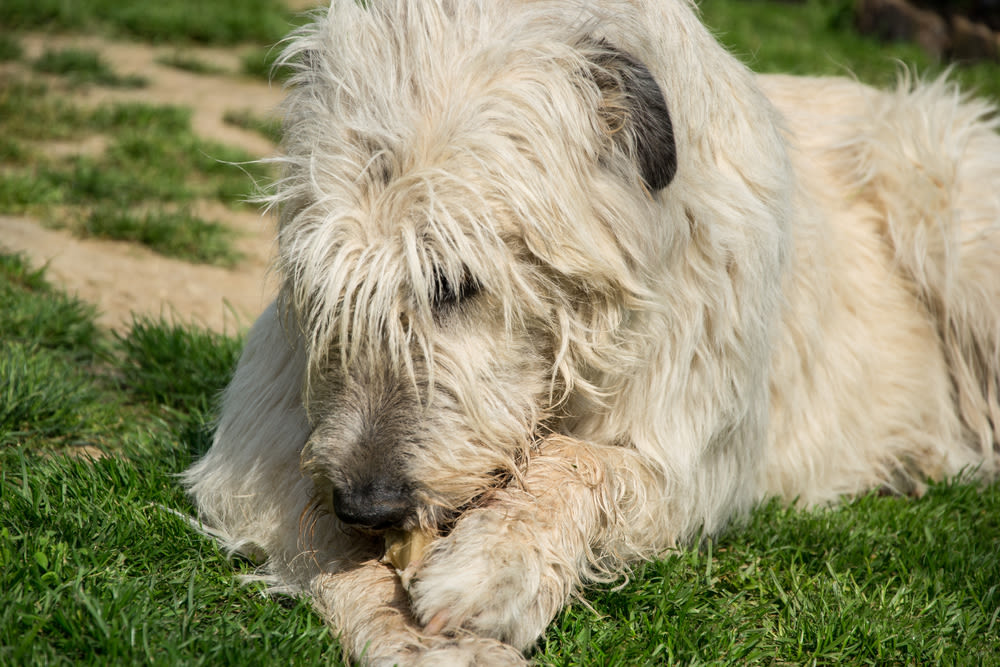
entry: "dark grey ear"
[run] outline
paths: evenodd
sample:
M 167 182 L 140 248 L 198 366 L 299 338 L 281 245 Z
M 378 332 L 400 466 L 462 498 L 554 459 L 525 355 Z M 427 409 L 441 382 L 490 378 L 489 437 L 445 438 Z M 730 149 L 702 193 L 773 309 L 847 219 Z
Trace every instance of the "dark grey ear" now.
M 654 191 L 664 188 L 673 180 L 677 167 L 676 148 L 671 120 L 663 93 L 646 66 L 628 54 L 602 41 L 598 42 L 599 50 L 592 59 L 594 66 L 592 76 L 604 95 L 604 103 L 600 111 L 612 138 L 625 152 L 632 154 L 648 187 Z

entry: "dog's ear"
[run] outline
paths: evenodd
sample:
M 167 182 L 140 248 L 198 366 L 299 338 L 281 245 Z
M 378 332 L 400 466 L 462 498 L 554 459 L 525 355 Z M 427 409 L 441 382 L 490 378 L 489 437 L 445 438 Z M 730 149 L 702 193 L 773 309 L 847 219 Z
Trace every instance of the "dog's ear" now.
M 672 124 L 665 99 L 661 89 L 646 66 L 628 54 L 600 39 L 593 57 L 591 75 L 602 94 L 602 104 L 599 110 L 607 132 L 620 148 L 631 154 L 637 162 L 640 173 L 648 187 L 654 192 L 665 187 L 673 180 L 677 167 L 677 156 Z

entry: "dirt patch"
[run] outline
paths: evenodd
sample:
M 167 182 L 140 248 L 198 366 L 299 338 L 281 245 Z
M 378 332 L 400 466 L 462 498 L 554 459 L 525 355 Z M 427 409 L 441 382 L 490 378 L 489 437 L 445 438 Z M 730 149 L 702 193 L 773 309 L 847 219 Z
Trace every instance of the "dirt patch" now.
M 68 231 L 47 229 L 34 220 L 0 215 L 0 238 L 6 247 L 23 252 L 37 265 L 46 265 L 48 279 L 81 298 L 96 305 L 100 312 L 98 321 L 103 326 L 117 329 L 128 328 L 134 313 L 156 317 L 163 315 L 175 321 L 201 325 L 216 331 L 237 332 L 240 327 L 248 325 L 273 296 L 274 286 L 266 281 L 266 264 L 259 256 L 249 259 L 233 269 L 193 264 L 161 256 L 141 246 L 124 242 L 77 238 Z M 247 245 L 264 246 L 248 239 Z
M 249 323 L 272 298 L 276 285 L 266 277 L 273 253 L 273 222 L 251 211 L 231 209 L 216 201 L 198 204 L 197 213 L 233 228 L 239 234 L 235 245 L 245 258 L 231 269 L 194 264 L 163 257 L 141 246 L 122 242 L 77 238 L 67 231 L 45 228 L 39 221 L 19 216 L 0 216 L 0 247 L 25 253 L 35 265 L 47 265 L 49 280 L 99 307 L 99 323 L 110 328 L 128 327 L 134 313 L 153 316 L 164 315 L 179 321 L 196 323 L 218 331 L 232 332 Z M 236 146 L 258 158 L 273 155 L 276 147 L 262 135 L 227 124 L 223 119 L 227 112 L 249 109 L 258 116 L 276 112 L 283 95 L 280 84 L 270 84 L 240 75 L 241 49 L 186 48 L 183 55 L 211 64 L 218 73 L 202 74 L 187 72 L 157 62 L 176 53 L 176 47 L 112 41 L 90 36 L 22 35 L 26 62 L 36 58 L 46 49 L 80 48 L 97 51 L 120 76 L 139 75 L 149 82 L 141 89 L 111 89 L 98 87 L 60 88 L 75 104 L 90 105 L 127 100 L 191 107 L 193 129 L 202 138 Z M 63 157 L 100 153 L 104 140 L 98 137 L 75 142 L 55 142 L 41 147 L 52 156 Z M 39 76 L 18 65 L 25 76 Z

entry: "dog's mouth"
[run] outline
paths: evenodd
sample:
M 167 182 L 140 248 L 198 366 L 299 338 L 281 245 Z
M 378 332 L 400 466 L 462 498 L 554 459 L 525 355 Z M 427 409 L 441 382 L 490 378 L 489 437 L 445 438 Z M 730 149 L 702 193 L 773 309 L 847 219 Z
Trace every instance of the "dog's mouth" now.
M 427 523 L 417 521 L 415 526 L 406 526 L 380 531 L 384 542 L 384 552 L 381 561 L 392 565 L 400 574 L 411 565 L 418 565 L 433 543 L 449 534 L 463 515 L 476 508 L 483 507 L 491 503 L 497 491 L 505 488 L 515 479 L 515 475 L 509 471 L 497 471 L 491 478 L 495 481 L 486 490 L 459 508 L 445 513 L 435 521 Z

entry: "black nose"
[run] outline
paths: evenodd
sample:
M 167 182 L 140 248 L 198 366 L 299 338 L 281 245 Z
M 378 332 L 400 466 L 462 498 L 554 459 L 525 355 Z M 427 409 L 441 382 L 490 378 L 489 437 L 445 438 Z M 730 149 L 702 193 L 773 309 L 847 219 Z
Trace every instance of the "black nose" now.
M 413 510 L 412 496 L 408 489 L 375 480 L 354 485 L 344 488 L 335 488 L 333 492 L 333 508 L 336 515 L 340 520 L 347 524 L 375 530 L 380 530 L 400 526 Z

